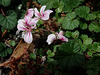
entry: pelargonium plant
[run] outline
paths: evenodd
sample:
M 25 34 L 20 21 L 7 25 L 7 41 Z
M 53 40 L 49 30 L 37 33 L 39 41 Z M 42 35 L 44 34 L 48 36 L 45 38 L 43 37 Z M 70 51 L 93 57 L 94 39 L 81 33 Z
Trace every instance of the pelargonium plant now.
M 28 44 L 32 43 L 33 39 L 32 32 L 37 25 L 37 23 L 40 19 L 43 20 L 48 20 L 50 16 L 50 13 L 54 12 L 51 10 L 45 10 L 46 6 L 45 5 L 41 7 L 40 12 L 39 12 L 37 8 L 32 9 L 34 8 L 32 8 L 28 9 L 27 13 L 25 14 L 24 19 L 20 19 L 18 22 L 18 23 L 17 27 L 18 31 L 23 31 L 22 34 L 22 38 L 23 38 L 25 42 L 30 43 Z M 58 32 L 60 33 L 56 32 L 54 33 L 56 34 L 52 34 L 48 35 L 46 43 L 47 42 L 49 46 L 53 41 L 58 39 L 62 41 L 68 42 L 68 39 L 64 36 L 63 35 L 63 31 Z

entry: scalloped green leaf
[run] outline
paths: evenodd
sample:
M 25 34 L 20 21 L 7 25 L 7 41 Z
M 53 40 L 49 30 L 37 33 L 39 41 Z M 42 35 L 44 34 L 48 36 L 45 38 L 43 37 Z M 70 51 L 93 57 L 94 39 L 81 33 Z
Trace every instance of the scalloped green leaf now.
M 17 21 L 17 14 L 13 11 L 8 11 L 7 14 L 9 16 L 4 17 L 1 13 L 0 16 L 0 25 L 7 29 L 11 29 L 15 28 Z
M 82 34 L 80 37 L 83 41 L 87 39 L 88 37 L 88 35 Z
M 70 12 L 76 7 L 84 1 L 85 0 L 61 0 L 64 2 L 64 6 L 63 11 L 66 12 Z
M 74 38 L 78 38 L 79 36 L 79 31 L 76 30 L 76 31 L 72 33 L 72 37 Z
M 92 31 L 96 32 L 100 32 L 100 25 L 98 23 L 94 22 L 93 21 L 90 25 L 89 23 L 89 30 Z
M 87 38 L 87 39 L 83 41 L 83 44 L 87 45 L 92 44 L 93 41 L 92 38 Z
M 12 53 L 12 49 L 10 48 L 6 48 L 6 45 L 4 43 L 0 42 L 0 56 L 3 57 L 7 56 L 7 55 Z
M 66 29 L 72 30 L 78 27 L 79 23 L 80 22 L 76 19 L 74 19 L 76 16 L 74 12 L 70 13 L 69 12 L 63 20 L 62 25 L 62 26 L 65 30 Z
M 83 29 L 87 29 L 87 24 L 85 23 L 80 23 L 80 28 Z
M 86 18 L 84 19 L 88 20 L 92 20 L 96 19 L 96 16 L 92 14 L 88 14 Z
M 59 48 L 56 52 L 56 58 L 58 62 L 58 64 L 59 64 L 61 68 L 65 69 L 66 67 L 69 68 L 76 66 L 77 66 L 84 61 L 84 57 L 82 53 L 78 52 L 80 51 L 80 45 L 74 40 L 70 40 L 69 42 L 61 44 L 61 46 Z
M 66 31 L 65 36 L 69 38 L 72 36 L 72 32 L 70 31 Z
M 45 5 L 47 6 L 46 9 L 55 8 L 57 8 L 59 5 L 59 0 L 38 0 L 38 1 L 42 6 Z
M 90 11 L 90 8 L 86 6 L 81 6 L 75 9 L 75 12 L 79 17 L 83 18 L 87 18 L 88 15 Z
M 0 4 L 4 6 L 9 6 L 11 2 L 11 0 L 0 0 Z

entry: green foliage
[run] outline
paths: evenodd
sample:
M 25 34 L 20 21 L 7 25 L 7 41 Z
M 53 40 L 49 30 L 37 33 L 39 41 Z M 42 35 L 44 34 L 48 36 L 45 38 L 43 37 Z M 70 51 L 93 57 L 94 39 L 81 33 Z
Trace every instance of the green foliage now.
M 12 53 L 12 49 L 10 48 L 6 48 L 6 45 L 4 43 L 0 42 L 0 56 L 3 57 L 7 56 L 7 55 Z
M 69 38 L 72 36 L 72 32 L 70 31 L 66 31 L 65 36 Z
M 61 0 L 64 2 L 64 6 L 63 11 L 66 12 L 71 12 L 73 9 L 74 8 L 78 6 L 80 4 L 81 4 L 82 1 L 85 1 L 83 0 Z
M 94 57 L 90 59 L 90 60 L 86 62 L 85 67 L 87 70 L 87 74 L 90 75 L 99 75 L 100 69 L 100 63 L 99 65 L 100 61 L 100 57 L 98 56 L 99 57 L 95 56 Z
M 92 38 L 88 38 L 84 40 L 83 43 L 83 44 L 87 45 L 92 44 L 93 41 Z
M 76 30 L 76 31 L 72 33 L 72 37 L 74 38 L 78 38 L 79 36 L 79 31 Z
M 9 42 L 9 45 L 14 46 L 16 45 L 15 41 L 13 40 Z
M 46 5 L 48 7 L 45 9 L 56 8 L 59 4 L 59 0 L 38 0 L 38 2 L 42 5 Z
M 90 8 L 86 6 L 81 6 L 77 8 L 76 7 L 75 12 L 78 16 L 82 18 L 86 18 L 88 15 L 90 11 Z
M 56 58 L 60 67 L 64 69 L 67 68 L 69 68 L 80 65 L 84 60 L 84 57 L 82 53 L 80 53 L 80 47 L 78 43 L 74 40 L 70 40 L 68 43 L 64 43 L 59 47 L 59 51 L 58 49 L 56 53 Z
M 80 37 L 83 41 L 87 39 L 88 37 L 88 36 L 83 34 L 83 35 L 80 36 Z
M 53 52 L 50 51 L 52 50 L 48 50 L 47 53 L 48 57 L 54 57 L 55 53 Z
M 17 20 L 17 16 L 15 12 L 13 11 L 9 11 L 8 10 L 7 15 L 6 17 L 1 14 L 0 15 L 0 25 L 7 29 L 12 29 L 16 26 Z
M 94 22 L 93 21 L 90 25 L 89 23 L 89 30 L 92 31 L 96 32 L 100 32 L 100 25 L 98 23 Z
M 87 24 L 85 23 L 80 23 L 80 28 L 83 29 L 87 29 Z
M 62 23 L 62 27 L 65 29 L 73 30 L 74 29 L 78 27 L 79 23 L 80 22 L 76 19 L 73 19 L 76 17 L 75 12 L 70 13 L 66 14 L 66 16 L 63 21 Z
M 56 10 L 57 13 L 61 13 L 64 6 L 64 5 L 63 1 L 60 1 L 59 6 Z
M 0 4 L 4 6 L 9 6 L 11 2 L 11 0 L 0 0 Z
M 88 14 L 86 18 L 84 19 L 88 20 L 92 20 L 96 19 L 96 16 L 92 14 Z
M 30 55 L 30 59 L 31 59 L 35 60 L 36 56 L 36 54 L 32 53 Z
M 41 5 L 41 6 L 46 5 L 46 9 L 52 9 L 53 11 L 54 12 L 50 15 L 50 19 L 45 23 L 47 23 L 45 27 L 44 23 L 46 21 L 39 20 L 37 24 L 37 26 L 34 32 L 32 33 L 38 33 L 40 32 L 36 29 L 40 27 L 41 27 L 41 29 L 47 30 L 40 33 L 40 36 L 44 36 L 43 38 L 46 42 L 47 37 L 46 36 L 54 30 L 56 31 L 54 32 L 60 32 L 58 31 L 63 30 L 65 34 L 63 35 L 67 37 L 69 41 L 67 42 L 56 40 L 50 45 L 43 44 L 43 47 L 35 48 L 36 50 L 36 54 L 34 53 L 30 53 L 30 59 L 33 59 L 30 61 L 34 61 L 34 66 L 32 66 L 36 71 L 36 73 L 40 73 L 44 75 L 46 73 L 45 69 L 51 75 L 75 75 L 73 74 L 80 75 L 86 75 L 85 72 L 89 75 L 99 75 L 100 69 L 100 45 L 99 32 L 100 34 L 100 10 L 98 10 L 100 6 L 98 1 L 94 0 L 95 1 L 89 0 L 89 2 L 86 0 L 0 0 L 0 8 L 3 9 L 3 12 L 0 12 L 0 26 L 1 31 L 0 35 L 7 29 L 8 29 L 7 33 L 10 35 L 15 36 L 14 34 L 9 32 L 14 32 L 18 29 L 16 28 L 17 20 L 22 19 L 24 18 L 25 14 L 26 12 L 27 14 L 27 8 L 35 8 L 36 6 L 39 10 L 41 8 L 37 7 Z M 12 49 L 7 47 L 5 44 L 0 42 L 0 57 L 5 57 L 12 53 Z M 8 43 L 11 47 L 16 45 L 16 41 L 14 40 L 13 40 Z M 10 39 L 13 37 L 6 37 L 4 36 L 0 41 L 2 41 L 6 40 L 6 38 Z M 41 61 L 41 57 L 43 57 L 43 56 L 47 57 L 45 61 Z M 33 71 L 28 68 L 27 73 L 28 74 Z M 83 73 L 79 73 L 79 69 L 80 70 Z M 32 2 L 29 3 L 28 1 L 32 1 Z M 36 3 L 34 2 L 33 1 L 36 1 Z M 82 67 L 83 69 L 81 70 Z M 38 74 L 33 74 L 36 75 Z M 3 13 L 4 11 L 4 15 Z M 50 27 L 49 25 L 50 23 Z M 85 55 L 85 59 L 84 58 Z M 75 67 L 75 71 L 74 69 Z

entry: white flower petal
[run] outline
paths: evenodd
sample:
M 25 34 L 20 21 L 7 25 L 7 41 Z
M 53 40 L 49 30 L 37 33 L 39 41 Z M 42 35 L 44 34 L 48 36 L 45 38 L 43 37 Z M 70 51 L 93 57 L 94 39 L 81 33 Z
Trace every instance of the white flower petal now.
M 30 24 L 29 23 L 32 18 L 28 16 L 25 16 L 24 19 L 26 24 Z
M 40 13 L 43 14 L 46 7 L 47 6 L 42 6 L 40 10 Z
M 59 40 L 68 42 L 68 40 L 65 36 L 61 35 L 58 34 L 58 38 Z
M 26 22 L 22 19 L 18 21 L 17 29 L 20 30 L 24 31 L 25 30 L 25 26 L 24 22 Z
M 54 12 L 51 10 L 46 10 L 42 16 L 41 19 L 44 20 L 48 20 L 49 18 L 50 13 Z
M 38 10 L 37 9 L 36 7 L 35 9 L 35 15 L 36 17 L 40 17 L 40 14 Z
M 31 8 L 29 9 L 28 10 L 27 16 L 29 17 L 32 17 L 34 14 L 34 10 L 35 9 Z
M 39 20 L 38 18 L 34 18 L 30 20 L 32 21 L 29 22 L 29 25 L 33 25 L 37 23 Z
M 63 35 L 63 31 L 61 31 L 60 30 L 59 35 Z
M 30 44 L 31 42 L 32 44 L 33 38 L 32 33 L 30 32 L 28 32 L 24 34 L 24 41 Z
M 48 44 L 49 46 L 55 39 L 56 41 L 56 36 L 54 34 L 50 34 L 49 36 L 48 34 L 47 41 L 46 41 Z

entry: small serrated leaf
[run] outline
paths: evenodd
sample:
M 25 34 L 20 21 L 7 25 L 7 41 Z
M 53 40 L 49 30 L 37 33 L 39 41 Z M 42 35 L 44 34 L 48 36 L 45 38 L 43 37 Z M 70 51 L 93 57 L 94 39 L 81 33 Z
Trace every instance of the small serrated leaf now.
M 79 23 L 80 22 L 76 19 L 73 19 L 76 17 L 75 12 L 70 13 L 66 14 L 66 16 L 63 21 L 62 23 L 62 27 L 65 29 L 73 30 L 74 29 L 78 27 Z
M 92 31 L 96 32 L 100 32 L 100 25 L 98 23 L 92 22 L 93 23 L 89 24 L 89 30 Z
M 0 4 L 4 6 L 9 6 L 11 2 L 11 0 L 0 0 Z
M 4 17 L 1 13 L 0 16 L 0 25 L 7 29 L 12 29 L 16 26 L 17 20 L 17 16 L 15 12 L 13 11 L 8 11 L 7 14 L 9 16 Z
M 93 41 L 92 38 L 87 38 L 87 39 L 83 41 L 83 44 L 87 45 L 92 44 Z
M 86 6 L 81 6 L 75 9 L 75 13 L 80 17 L 85 18 L 87 17 L 90 11 L 90 8 Z

